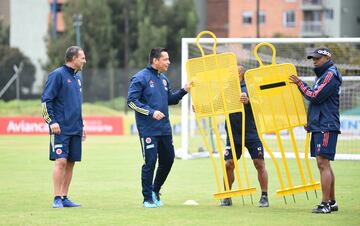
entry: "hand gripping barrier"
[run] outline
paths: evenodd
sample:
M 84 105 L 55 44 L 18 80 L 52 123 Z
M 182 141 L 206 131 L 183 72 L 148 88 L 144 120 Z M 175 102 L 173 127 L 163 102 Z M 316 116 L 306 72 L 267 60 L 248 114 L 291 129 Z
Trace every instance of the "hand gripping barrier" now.
M 250 186 L 244 154 L 242 156 L 242 160 L 246 182 L 246 186 L 243 185 L 241 178 L 237 159 L 234 157 L 235 171 L 235 178 L 238 185 L 238 189 L 230 190 L 224 158 L 224 152 L 225 148 L 222 144 L 219 128 L 219 117 L 225 117 L 229 135 L 231 148 L 233 156 L 236 156 L 234 142 L 229 117 L 229 113 L 241 112 L 244 118 L 244 109 L 243 105 L 240 101 L 240 96 L 241 92 L 238 74 L 236 56 L 232 53 L 228 53 L 216 54 L 216 37 L 211 31 L 203 31 L 197 35 L 196 43 L 201 53 L 201 57 L 189 59 L 186 64 L 188 80 L 193 82 L 191 89 L 191 96 L 197 124 L 211 158 L 215 173 L 217 188 L 218 192 L 214 194 L 214 198 L 220 199 L 242 195 L 250 195 L 256 192 L 256 188 Z M 219 159 L 225 186 L 224 191 L 217 165 L 217 161 L 214 156 L 208 139 L 201 121 L 208 118 L 213 126 L 216 143 L 216 147 L 220 155 Z M 199 42 L 200 37 L 206 34 L 211 36 L 214 40 L 213 49 L 213 54 L 205 55 L 203 50 Z M 242 129 L 242 152 L 244 152 L 244 136 L 245 126 L 243 122 Z
M 305 149 L 304 155 L 305 163 L 308 173 L 309 182 L 306 181 L 303 168 L 300 160 L 298 148 L 293 131 L 294 127 L 305 126 L 307 123 L 306 111 L 303 99 L 295 84 L 290 83 L 289 78 L 290 75 L 297 75 L 295 65 L 287 63 L 281 64 L 276 64 L 275 58 L 276 54 L 276 50 L 272 44 L 263 42 L 257 45 L 254 50 L 254 55 L 260 65 L 258 68 L 248 70 L 245 74 L 245 80 L 248 91 L 253 113 L 259 136 L 265 148 L 275 165 L 280 183 L 280 189 L 276 191 L 278 195 L 283 196 L 286 204 L 285 195 L 292 195 L 295 203 L 294 194 L 305 192 L 308 198 L 307 191 L 315 190 L 320 188 L 320 183 L 314 181 L 311 171 L 308 157 L 309 153 L 309 141 L 310 137 L 309 133 L 306 134 Z M 290 136 L 292 146 L 296 161 L 301 182 L 301 185 L 294 185 L 291 177 L 286 158 L 282 139 L 279 132 L 283 130 L 287 130 Z M 264 138 L 267 133 L 275 133 L 286 177 L 287 187 L 284 183 L 283 177 L 278 163 Z M 272 63 L 269 65 L 264 65 L 258 55 L 258 49 L 262 46 L 269 46 L 272 50 Z

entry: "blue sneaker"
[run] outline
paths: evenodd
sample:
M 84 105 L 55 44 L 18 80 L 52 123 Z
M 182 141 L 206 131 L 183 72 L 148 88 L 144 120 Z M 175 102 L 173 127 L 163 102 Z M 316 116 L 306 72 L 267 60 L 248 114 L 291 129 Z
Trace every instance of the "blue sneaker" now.
M 156 205 L 157 206 L 159 207 L 164 205 L 164 204 L 160 199 L 160 194 L 158 193 L 152 192 L 152 199 L 153 201 Z
M 62 199 L 62 203 L 63 207 L 79 207 L 82 205 L 74 203 L 67 198 L 64 199 Z
M 143 203 L 143 207 L 148 208 L 157 208 L 157 205 L 151 200 L 149 201 L 144 201 Z
M 54 208 L 63 208 L 64 207 L 61 199 L 59 198 L 55 199 L 54 198 L 53 207 Z

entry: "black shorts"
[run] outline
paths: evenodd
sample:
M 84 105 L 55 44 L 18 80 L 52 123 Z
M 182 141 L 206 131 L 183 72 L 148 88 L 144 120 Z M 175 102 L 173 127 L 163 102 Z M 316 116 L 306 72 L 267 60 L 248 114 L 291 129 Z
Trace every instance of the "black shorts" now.
M 59 134 L 61 135 L 50 135 L 50 148 L 49 159 L 53 161 L 59 158 L 64 158 L 70 161 L 81 161 L 82 151 L 82 136 L 76 135 L 65 135 Z
M 256 141 L 257 140 L 253 141 L 246 141 L 245 144 L 246 149 L 248 150 L 250 155 L 253 160 L 256 159 L 264 159 L 264 151 L 263 146 L 260 140 Z M 228 140 L 227 143 L 225 150 L 224 157 L 225 161 L 231 159 L 233 159 L 230 143 Z M 235 150 L 237 158 L 239 160 L 242 154 L 242 147 L 241 143 L 235 143 Z
M 312 157 L 321 156 L 325 157 L 329 160 L 334 160 L 334 159 L 336 152 L 336 148 L 338 133 L 336 132 L 314 132 L 312 133 L 311 134 L 311 141 L 310 145 L 311 155 Z

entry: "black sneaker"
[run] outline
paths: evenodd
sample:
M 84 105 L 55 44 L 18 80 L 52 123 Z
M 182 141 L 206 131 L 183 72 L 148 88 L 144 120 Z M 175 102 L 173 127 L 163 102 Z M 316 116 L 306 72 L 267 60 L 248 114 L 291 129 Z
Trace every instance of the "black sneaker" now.
M 222 199 L 220 203 L 220 206 L 232 206 L 232 199 L 230 198 L 224 198 L 226 199 Z
M 329 202 L 330 207 L 331 211 L 338 211 L 338 205 L 336 201 L 332 202 Z
M 259 205 L 258 205 L 260 208 L 265 207 L 269 207 L 268 197 L 266 195 L 262 195 L 259 201 Z
M 312 213 L 317 213 L 324 214 L 331 213 L 331 209 L 329 203 L 323 204 L 325 203 L 321 203 L 321 204 L 316 206 L 312 211 Z

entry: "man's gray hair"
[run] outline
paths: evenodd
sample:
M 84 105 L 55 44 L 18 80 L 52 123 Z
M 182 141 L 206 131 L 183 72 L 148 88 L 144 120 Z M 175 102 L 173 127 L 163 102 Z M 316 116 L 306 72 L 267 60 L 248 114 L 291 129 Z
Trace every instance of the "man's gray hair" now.
M 65 57 L 65 63 L 70 62 L 74 59 L 73 58 L 77 56 L 79 52 L 80 51 L 83 49 L 77 46 L 72 46 L 70 47 L 66 50 Z

